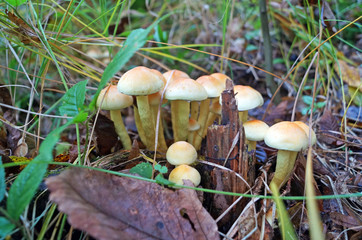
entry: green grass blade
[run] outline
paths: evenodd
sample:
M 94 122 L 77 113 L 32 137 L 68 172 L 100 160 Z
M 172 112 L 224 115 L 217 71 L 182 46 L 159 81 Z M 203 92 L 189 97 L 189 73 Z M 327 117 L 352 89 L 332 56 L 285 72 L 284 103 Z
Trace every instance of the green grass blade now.
M 14 226 L 10 221 L 9 223 L 9 220 L 3 217 L 0 217 L 0 238 L 3 239 L 15 228 L 15 224 Z
M 306 170 L 305 183 L 306 181 L 306 194 L 307 198 L 306 203 L 308 215 L 308 219 L 310 228 L 310 236 L 312 240 L 321 240 L 325 239 L 322 228 L 322 224 L 320 216 L 320 212 L 318 206 L 317 201 L 315 198 L 315 193 L 313 181 L 313 177 L 312 154 L 312 148 L 309 148 L 308 152 Z
M 2 201 L 5 195 L 6 186 L 5 177 L 5 172 L 3 167 L 0 167 L 0 202 Z M 2 158 L 0 155 L 0 165 L 2 165 Z
M 73 122 L 71 120 L 64 125 L 59 128 L 57 128 L 50 133 L 41 145 L 39 151 L 39 155 L 31 161 L 28 165 L 18 176 L 12 185 L 9 191 L 9 195 L 7 199 L 7 210 L 9 215 L 13 220 L 17 220 L 20 216 L 33 197 L 46 172 L 48 165 L 53 159 L 52 151 L 55 145 L 60 137 L 60 133 L 69 125 Z
M 278 215 L 278 221 L 280 229 L 280 230 L 283 240 L 296 240 L 298 239 L 295 232 L 288 213 L 283 202 L 280 198 L 279 193 L 277 186 L 273 183 L 270 185 L 273 194 L 274 200 L 276 204 Z

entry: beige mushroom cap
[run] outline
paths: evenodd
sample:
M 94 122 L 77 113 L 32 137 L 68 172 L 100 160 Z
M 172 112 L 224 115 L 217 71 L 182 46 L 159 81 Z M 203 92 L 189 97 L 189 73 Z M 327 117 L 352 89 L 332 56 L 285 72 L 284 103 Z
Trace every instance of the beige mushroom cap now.
M 172 72 L 173 71 L 174 71 L 172 76 L 170 80 L 170 82 L 176 79 L 181 78 L 190 78 L 190 76 L 186 73 L 182 71 L 178 70 L 171 70 L 169 71 L 168 71 L 164 73 L 163 74 L 163 75 L 167 82 L 169 80 L 167 79 L 171 76 Z
M 212 98 L 219 97 L 224 89 L 225 89 L 225 83 L 221 83 L 223 82 L 209 75 L 204 75 L 195 80 L 202 85 L 205 89 L 208 95 L 208 98 Z
M 264 140 L 265 135 L 269 127 L 266 123 L 260 120 L 252 120 L 245 122 L 243 125 L 245 132 L 245 136 L 247 140 L 254 141 L 259 141 Z
M 180 141 L 173 143 L 168 149 L 166 153 L 166 158 L 169 163 L 173 165 L 191 164 L 195 162 L 197 158 L 197 153 L 195 148 L 189 143 L 185 141 Z
M 104 110 L 117 110 L 131 106 L 133 103 L 133 99 L 131 96 L 118 92 L 117 87 L 118 86 L 112 85 L 103 89 L 102 89 L 97 99 L 97 104 L 96 102 L 97 107 L 99 107 Z M 101 102 L 102 106 L 100 107 Z
M 296 124 L 304 130 L 308 138 L 309 138 L 309 129 L 310 129 L 308 125 L 307 126 L 304 122 L 298 121 L 297 121 L 292 122 Z M 315 144 L 317 139 L 316 140 L 316 135 L 314 131 L 313 130 L 312 128 L 311 130 L 311 144 L 313 145 Z
M 166 89 L 165 94 L 165 98 L 169 100 L 176 100 L 195 101 L 199 101 L 207 99 L 207 95 L 206 91 L 203 86 L 194 80 L 189 78 L 180 78 L 174 80 L 170 83 Z
M 178 166 L 174 169 L 171 172 L 169 176 L 169 181 L 173 182 L 179 185 L 184 185 L 183 180 L 189 180 L 196 186 L 198 186 L 199 185 L 201 181 L 201 177 L 199 172 L 194 168 L 190 166 L 186 165 L 182 165 Z
M 250 86 L 236 85 L 234 87 L 235 98 L 237 102 L 238 110 L 239 111 L 246 111 L 257 107 L 263 105 L 264 101 L 260 93 L 251 87 Z
M 158 73 L 158 71 L 147 68 L 148 67 L 138 66 L 126 72 L 119 80 L 117 87 L 119 92 L 129 95 L 133 95 L 137 96 L 144 95 L 149 95 L 157 92 L 161 90 L 164 86 L 165 79 L 164 81 L 162 74 Z
M 308 146 L 308 137 L 303 129 L 293 122 L 284 121 L 273 125 L 269 129 L 266 134 L 264 138 L 264 142 L 269 146 L 277 149 L 291 151 L 300 151 Z
M 227 78 L 228 79 L 232 80 L 231 79 L 231 78 L 226 75 L 222 73 L 214 73 L 209 76 L 211 76 L 217 79 L 222 82 L 222 84 L 224 85 L 224 89 L 225 87 Z

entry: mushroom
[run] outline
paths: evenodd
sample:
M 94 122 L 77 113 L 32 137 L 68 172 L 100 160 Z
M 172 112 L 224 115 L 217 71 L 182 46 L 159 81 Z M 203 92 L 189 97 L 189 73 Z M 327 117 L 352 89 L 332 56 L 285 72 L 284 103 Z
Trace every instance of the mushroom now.
M 247 121 L 248 115 L 248 110 L 250 110 L 259 106 L 263 105 L 264 101 L 260 93 L 251 87 L 250 86 L 236 85 L 234 87 L 235 98 L 236 100 L 239 113 L 239 121 L 243 123 Z
M 167 80 L 170 76 L 172 74 L 170 81 L 172 81 L 179 78 L 190 78 L 190 76 L 186 73 L 182 71 L 178 70 L 172 70 L 168 71 L 164 73 L 163 74 L 164 78 Z M 173 71 L 173 75 L 172 73 Z
M 195 148 L 198 149 L 201 147 L 202 136 L 205 128 L 209 112 L 209 107 L 212 100 L 213 99 L 218 99 L 219 96 L 220 98 L 221 93 L 225 88 L 225 82 L 223 82 L 211 76 L 207 75 L 199 77 L 196 81 L 196 82 L 200 83 L 205 89 L 207 93 L 208 99 L 201 101 L 200 106 L 198 121 L 200 125 L 200 128 L 195 136 L 194 143 Z
M 188 134 L 187 143 L 188 141 L 191 145 L 193 143 L 196 132 L 197 131 L 200 129 L 200 124 L 197 122 L 198 121 L 192 118 L 189 119 L 188 130 Z
M 194 163 L 195 162 L 197 158 L 197 154 L 196 149 L 189 143 L 184 141 L 180 141 L 172 144 L 168 149 L 166 153 L 166 158 L 169 163 L 173 165 L 190 164 Z
M 183 179 L 184 180 L 189 180 L 195 185 L 193 186 L 197 186 L 199 185 L 201 181 L 201 177 L 199 172 L 194 168 L 190 166 L 186 165 L 180 165 L 178 166 L 172 170 L 169 176 L 169 181 L 173 182 L 179 185 L 184 185 Z
M 143 130 L 146 134 L 145 144 L 148 149 L 154 150 L 155 144 L 155 126 L 151 112 L 148 100 L 148 95 L 155 93 L 159 91 L 163 88 L 164 84 L 163 76 L 152 70 L 143 66 L 139 66 L 132 69 L 126 72 L 119 80 L 117 87 L 119 92 L 129 95 L 136 96 L 137 106 Z
M 190 111 L 190 101 L 201 101 L 207 99 L 207 94 L 203 86 L 194 80 L 187 78 L 181 78 L 171 81 L 165 91 L 165 98 L 171 101 L 171 118 L 174 137 L 175 142 L 179 141 L 183 141 L 187 140 L 188 130 L 188 123 Z
M 308 137 L 303 129 L 293 122 L 284 121 L 273 125 L 268 130 L 264 138 L 264 142 L 269 146 L 278 149 L 277 158 L 276 168 L 274 176 L 271 182 L 274 182 L 279 190 L 284 184 L 293 170 L 298 151 L 302 150 L 308 146 Z
M 314 145 L 315 144 L 317 139 L 316 140 L 316 135 L 314 131 L 313 130 L 309 128 L 310 127 L 303 122 L 299 121 L 297 121 L 292 122 L 296 124 L 304 130 L 308 138 L 310 138 L 310 131 L 311 133 L 311 145 Z
M 222 107 L 221 106 L 219 102 L 220 101 L 215 101 L 210 105 L 209 112 L 209 113 L 205 128 L 204 129 L 202 137 L 204 138 L 206 136 L 208 127 L 211 126 L 218 117 L 221 116 Z
M 133 102 L 133 98 L 130 96 L 121 93 L 117 91 L 117 86 L 111 85 L 101 90 L 99 95 L 97 99 L 97 106 L 104 110 L 110 110 L 110 119 L 114 122 L 115 130 L 119 137 L 123 145 L 124 149 L 130 150 L 132 147 L 131 140 L 124 125 L 120 109 L 131 106 Z
M 251 151 L 256 149 L 256 141 L 259 141 L 264 140 L 264 137 L 269 127 L 266 123 L 260 120 L 251 120 L 244 123 L 243 122 L 243 126 L 245 131 L 245 137 L 247 140 L 248 147 L 248 151 Z

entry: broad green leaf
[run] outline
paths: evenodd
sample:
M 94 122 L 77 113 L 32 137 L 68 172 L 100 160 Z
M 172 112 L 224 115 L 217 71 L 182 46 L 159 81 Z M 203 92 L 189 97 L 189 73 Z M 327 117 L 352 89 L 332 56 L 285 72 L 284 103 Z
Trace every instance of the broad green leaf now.
M 158 174 L 155 178 L 155 179 L 158 184 L 172 186 L 176 184 L 164 178 L 162 174 Z
M 149 163 L 143 162 L 139 164 L 130 169 L 130 173 L 135 173 L 145 178 L 147 178 L 151 179 L 152 175 L 152 165 Z
M 5 194 L 6 187 L 5 176 L 5 172 L 3 167 L 0 167 L 0 203 L 3 199 Z M 0 165 L 2 165 L 2 158 L 0 155 Z
M 62 98 L 62 104 L 59 109 L 61 115 L 66 115 L 71 117 L 75 117 L 76 116 L 83 110 L 84 106 L 83 106 L 85 98 L 87 80 L 86 80 L 79 82 L 66 92 L 64 96 Z
M 15 227 L 15 225 L 10 222 L 10 221 L 3 217 L 0 217 L 0 238 L 2 239 L 6 237 Z
M 25 3 L 27 0 L 7 0 L 8 3 L 15 7 L 17 7 Z
M 73 118 L 73 122 L 76 123 L 81 123 L 87 120 L 88 114 L 89 113 L 83 110 L 79 113 Z
M 53 160 L 52 152 L 55 145 L 60 137 L 60 133 L 68 126 L 74 122 L 70 121 L 64 125 L 52 131 L 46 138 L 42 143 L 39 150 L 39 155 L 32 160 L 28 165 L 18 176 L 12 185 L 9 191 L 9 195 L 7 199 L 7 210 L 9 215 L 12 219 L 17 220 L 20 216 L 26 207 L 30 202 L 37 190 L 47 170 L 48 164 L 50 162 Z
M 170 15 L 169 14 L 159 19 L 152 24 L 146 29 L 137 29 L 133 30 L 127 38 L 119 52 L 115 56 L 106 68 L 103 74 L 96 93 L 92 101 L 89 106 L 91 110 L 95 109 L 95 105 L 97 100 L 97 98 L 100 92 L 105 86 L 110 79 L 119 71 L 142 46 L 146 43 L 148 35 L 153 28 L 162 20 Z
M 283 202 L 280 198 L 278 189 L 276 184 L 272 183 L 270 187 L 271 187 L 272 193 L 274 198 L 272 199 L 275 201 L 277 209 L 278 215 L 278 221 L 280 229 L 280 231 L 283 240 L 296 240 L 298 239 L 294 230 L 293 224 L 291 223 L 289 215 L 285 207 Z

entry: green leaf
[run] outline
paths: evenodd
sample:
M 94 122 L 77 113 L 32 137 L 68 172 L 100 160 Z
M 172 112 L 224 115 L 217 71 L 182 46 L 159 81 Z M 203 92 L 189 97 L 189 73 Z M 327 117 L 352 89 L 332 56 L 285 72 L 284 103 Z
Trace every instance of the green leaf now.
M 149 163 L 143 162 L 139 164 L 138 164 L 134 167 L 130 169 L 130 173 L 135 173 L 145 178 L 151 179 L 152 175 L 152 165 Z
M 12 5 L 12 6 L 17 7 L 25 3 L 27 0 L 8 0 L 7 2 Z
M 312 104 L 313 98 L 313 97 L 307 95 L 303 95 L 305 96 L 302 96 L 302 99 L 305 104 L 310 105 Z
M 155 170 L 159 171 L 161 174 L 164 174 L 168 172 L 168 170 L 166 166 L 163 166 L 159 164 L 156 164 L 155 166 Z
M 62 106 L 60 106 L 59 110 L 61 115 L 66 115 L 71 117 L 75 117 L 76 116 L 83 110 L 84 106 L 83 106 L 85 98 L 87 80 L 86 80 L 79 82 L 66 92 L 62 99 Z
M 76 123 L 81 123 L 87 120 L 88 114 L 89 113 L 83 110 L 79 113 L 73 118 L 73 122 Z
M 47 170 L 48 165 L 53 159 L 52 151 L 55 145 L 60 137 L 60 133 L 68 126 L 74 122 L 70 121 L 64 125 L 52 131 L 46 138 L 42 143 L 39 150 L 39 155 L 32 160 L 28 165 L 18 176 L 12 185 L 9 191 L 9 195 L 7 199 L 7 210 L 9 215 L 13 220 L 17 220 L 20 216 L 35 194 Z
M 298 239 L 294 230 L 293 224 L 291 223 L 289 215 L 285 207 L 283 202 L 280 198 L 278 189 L 275 183 L 272 183 L 270 187 L 271 187 L 272 192 L 273 196 L 273 200 L 275 201 L 277 209 L 278 215 L 278 221 L 280 229 L 280 231 L 283 240 L 287 239 L 288 240 L 296 240 Z
M 6 237 L 15 227 L 15 225 L 10 222 L 10 221 L 3 217 L 0 217 L 0 238 L 2 239 Z
M 155 178 L 155 179 L 158 184 L 172 186 L 176 184 L 164 178 L 162 174 L 158 174 Z
M 0 167 L 0 202 L 2 201 L 5 195 L 6 186 L 5 177 L 5 172 L 3 167 Z M 0 165 L 2 165 L 2 158 L 0 155 Z
M 148 35 L 153 28 L 162 20 L 170 15 L 170 13 L 161 18 L 156 21 L 152 24 L 146 29 L 136 29 L 132 31 L 125 41 L 123 46 L 108 65 L 105 70 L 103 74 L 96 93 L 92 101 L 89 106 L 90 109 L 94 111 L 97 99 L 100 92 L 111 78 L 117 73 L 142 46 L 146 43 Z

